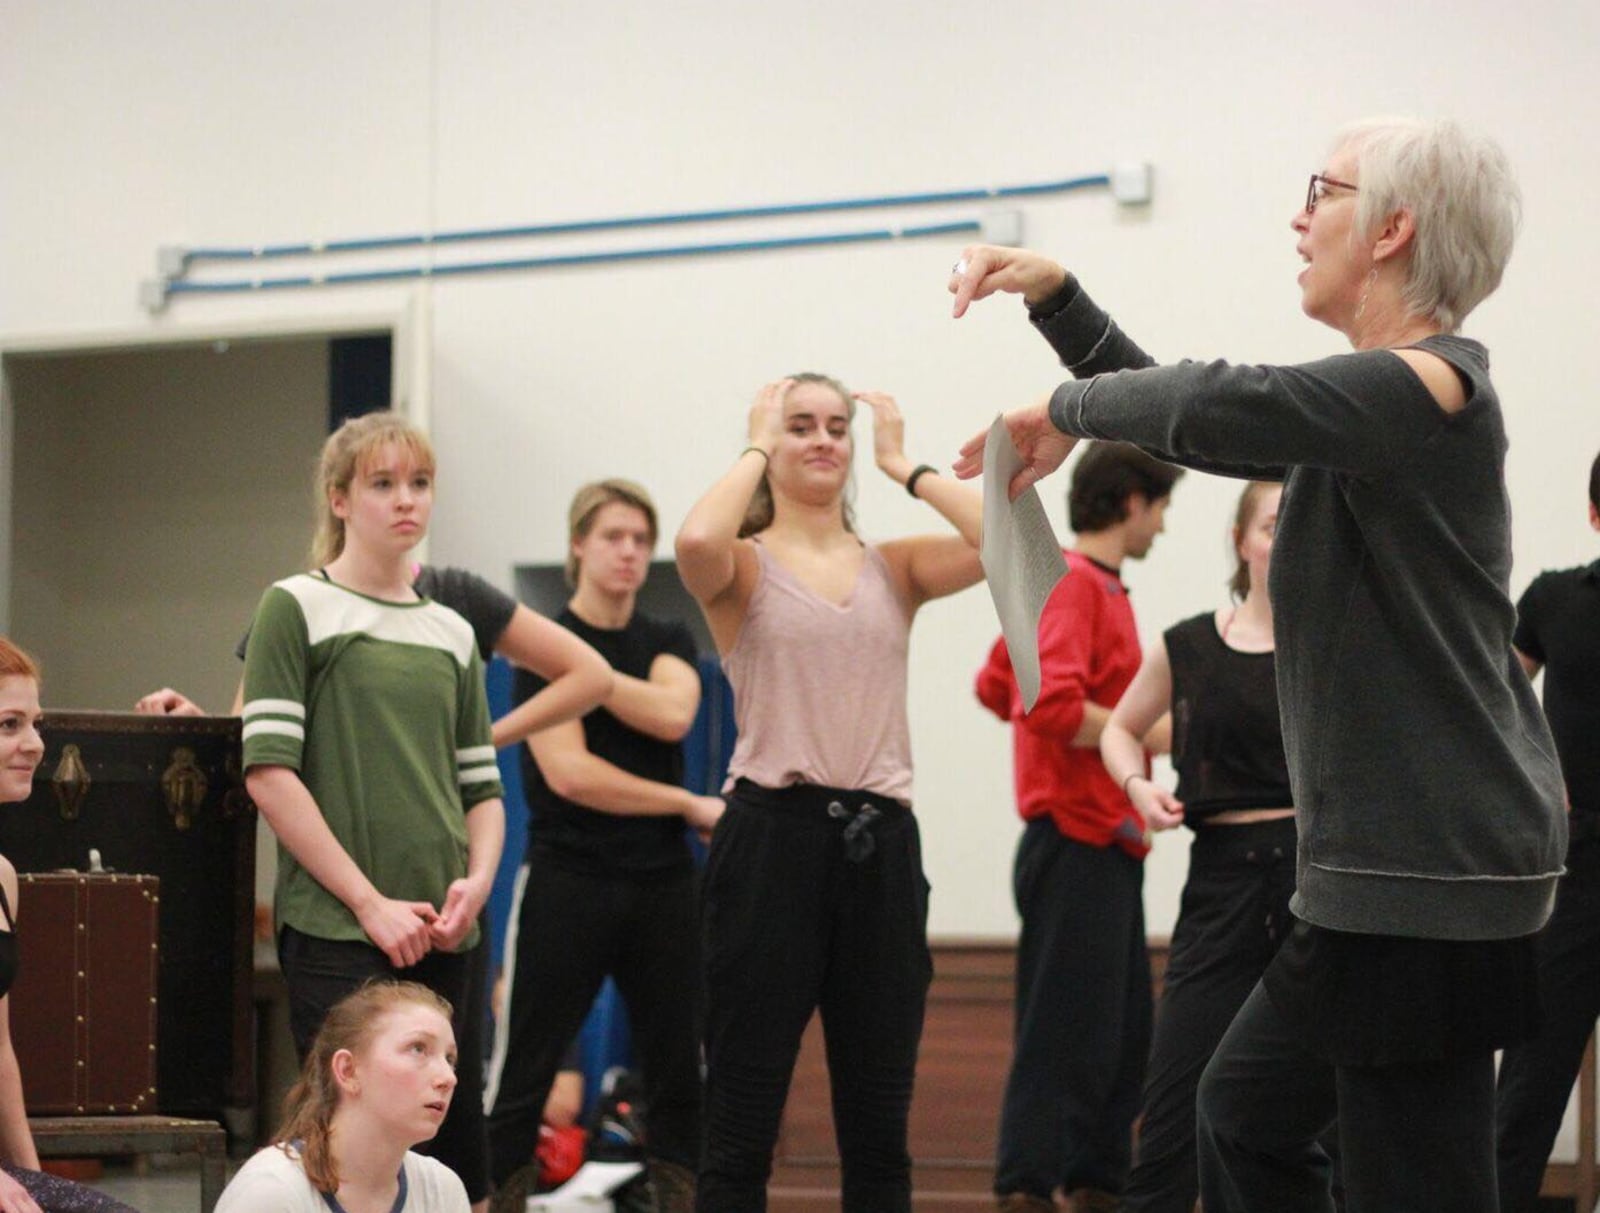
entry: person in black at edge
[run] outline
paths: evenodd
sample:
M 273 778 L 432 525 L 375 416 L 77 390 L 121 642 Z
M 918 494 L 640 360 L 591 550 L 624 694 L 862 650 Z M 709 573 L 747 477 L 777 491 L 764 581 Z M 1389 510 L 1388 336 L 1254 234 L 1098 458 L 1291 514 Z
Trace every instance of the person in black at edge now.
M 1544 704 L 1565 778 L 1568 799 L 1570 843 L 1554 914 L 1538 940 L 1542 1024 L 1538 1035 L 1505 1051 L 1497 1088 L 1498 1170 L 1502 1213 L 1535 1210 L 1545 1167 L 1600 1007 L 1600 560 L 1585 566 L 1540 574 L 1521 596 L 1513 645 L 1530 678 L 1544 669 Z M 1596 458 L 1590 469 L 1588 515 L 1591 528 L 1600 532 L 1600 457 Z

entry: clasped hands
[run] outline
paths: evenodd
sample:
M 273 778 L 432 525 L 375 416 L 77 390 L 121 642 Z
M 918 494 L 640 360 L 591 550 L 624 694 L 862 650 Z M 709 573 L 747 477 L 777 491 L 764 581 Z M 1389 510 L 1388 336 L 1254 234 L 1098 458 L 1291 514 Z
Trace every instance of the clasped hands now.
M 481 882 L 470 876 L 455 880 L 448 887 L 443 905 L 437 909 L 426 901 L 408 901 L 378 896 L 356 913 L 363 930 L 396 968 L 407 968 L 419 962 L 432 950 L 455 951 L 469 934 L 487 898 L 487 890 Z

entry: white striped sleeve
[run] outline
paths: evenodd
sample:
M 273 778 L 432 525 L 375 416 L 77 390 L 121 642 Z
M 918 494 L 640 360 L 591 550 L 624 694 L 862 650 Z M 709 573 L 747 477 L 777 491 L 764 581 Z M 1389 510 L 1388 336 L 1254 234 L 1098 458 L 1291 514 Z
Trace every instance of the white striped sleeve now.
M 270 734 L 290 737 L 303 742 L 305 734 L 303 725 L 292 721 L 268 719 L 255 719 L 245 723 L 242 730 L 241 739 L 246 741 L 253 737 Z
M 303 721 L 306 715 L 304 705 L 294 700 L 263 698 L 246 703 L 242 710 L 242 716 L 246 719 L 256 716 L 270 715 L 291 717 Z
M 305 702 L 309 656 L 304 618 L 296 598 L 282 586 L 273 586 L 264 595 L 253 620 L 246 654 L 242 735 L 245 769 L 260 765 L 279 765 L 299 769 L 307 736 L 308 713 Z
M 259 698 L 245 703 L 240 714 L 244 722 L 240 739 L 245 744 L 257 739 L 257 745 L 246 748 L 260 753 L 262 738 L 285 738 L 294 742 L 294 751 L 284 751 L 280 757 L 298 759 L 298 749 L 305 739 L 305 706 L 293 700 L 273 698 Z M 280 756 L 269 747 L 262 758 Z
M 456 752 L 458 785 L 464 788 L 475 785 L 498 783 L 499 771 L 495 757 L 495 749 L 492 745 L 457 748 Z

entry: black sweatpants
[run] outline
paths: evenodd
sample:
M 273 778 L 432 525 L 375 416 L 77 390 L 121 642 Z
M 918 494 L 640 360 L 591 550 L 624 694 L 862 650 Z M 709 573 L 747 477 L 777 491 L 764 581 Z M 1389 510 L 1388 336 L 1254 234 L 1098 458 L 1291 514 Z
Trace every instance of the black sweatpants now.
M 1115 846 L 1095 847 L 1064 837 L 1048 817 L 1027 823 L 1014 866 L 1014 892 L 1023 923 L 1017 958 L 1014 1055 L 1002 1106 L 995 1192 L 1001 1195 L 1019 1192 L 1047 1199 L 1058 1185 L 1069 1192 L 1086 1187 L 1120 1193 L 1130 1167 L 1132 1122 L 1137 1114 L 1152 1022 L 1151 983 L 1142 904 L 1143 863 Z
M 1600 1012 L 1600 837 L 1575 835 L 1567 856 L 1567 871 L 1559 883 L 1555 911 L 1537 941 L 1541 1018 L 1539 1034 L 1503 1052 L 1497 1090 L 1498 1178 L 1502 1213 L 1527 1213 L 1537 1207 L 1539 1187 L 1581 1063 L 1583 1051 Z
M 1195 1138 L 1196 1094 L 1202 1072 L 1233 1019 L 1292 927 L 1288 904 L 1295 885 L 1296 826 L 1293 817 L 1259 822 L 1201 826 L 1196 831 L 1164 983 L 1147 1070 L 1135 1164 L 1123 1195 L 1126 1213 L 1191 1213 L 1198 1193 Z
M 1330 1159 L 1318 1140 L 1337 1119 L 1345 1213 L 1493 1213 L 1497 1208 L 1494 1171 L 1494 1066 L 1492 1049 L 1422 1063 L 1370 1066 L 1336 1065 L 1311 1052 L 1259 983 L 1246 1001 L 1203 1074 L 1198 1095 L 1199 1168 L 1202 1204 L 1207 1213 L 1333 1213 Z
M 802 785 L 777 792 L 740 782 L 715 833 L 705 877 L 703 916 L 708 994 L 707 1033 L 706 1144 L 698 1191 L 697 1213 L 763 1213 L 777 1131 L 803 1031 L 815 1009 L 822 1017 L 841 1165 L 843 1213 L 909 1213 L 910 1181 L 907 1124 L 931 965 L 926 936 L 928 885 L 923 875 L 917 822 L 904 805 L 865 793 Z
M 471 1202 L 489 1195 L 487 1141 L 484 1128 L 481 1057 L 459 1042 L 481 1040 L 481 1031 L 475 1031 L 467 1020 L 482 1008 L 482 997 L 471 994 L 470 983 L 483 969 L 476 954 L 487 948 L 486 934 L 470 952 L 429 952 L 418 964 L 401 970 L 392 966 L 383 952 L 369 943 L 320 939 L 284 926 L 279 937 L 279 959 L 289 994 L 290 1029 L 302 1062 L 330 1008 L 371 979 L 407 980 L 422 984 L 446 999 L 453 1007 L 453 1027 L 458 1043 L 457 1086 L 445 1119 L 436 1137 L 413 1148 L 436 1158 L 460 1176 Z
M 491 1169 L 497 1185 L 533 1158 L 548 1091 L 607 974 L 613 976 L 626 1005 L 643 1086 L 648 1154 L 692 1169 L 699 1163 L 701 1102 L 698 1016 L 699 946 L 694 873 L 690 866 L 660 875 L 595 874 L 572 870 L 536 847 L 519 874 L 507 944 L 509 1005 L 498 1026 L 487 1088 Z

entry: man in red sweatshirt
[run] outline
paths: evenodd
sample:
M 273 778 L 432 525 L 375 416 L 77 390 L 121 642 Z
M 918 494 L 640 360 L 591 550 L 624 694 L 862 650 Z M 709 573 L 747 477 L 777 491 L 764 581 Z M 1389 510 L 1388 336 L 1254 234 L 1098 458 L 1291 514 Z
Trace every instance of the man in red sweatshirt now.
M 1098 744 L 1103 725 L 1139 667 L 1141 653 L 1134 615 L 1119 570 L 1126 559 L 1143 559 L 1159 534 L 1172 489 L 1183 472 L 1125 444 L 1097 443 L 1085 450 L 1073 470 L 1067 505 L 1076 544 L 1065 553 L 1068 570 L 1046 604 L 1040 624 L 1041 696 L 1025 715 L 1004 640 L 997 640 L 975 686 L 979 701 L 1012 726 L 1017 808 L 1026 824 L 1014 865 L 1014 894 L 1023 925 L 1017 955 L 1015 1051 L 1003 1103 L 995 1191 L 1004 1213 L 1053 1213 L 1052 1193 L 1059 1188 L 1083 1212 L 1114 1208 L 1127 1176 L 1153 1016 L 1142 901 L 1143 859 L 1149 848 L 1142 819 L 1101 763 Z

